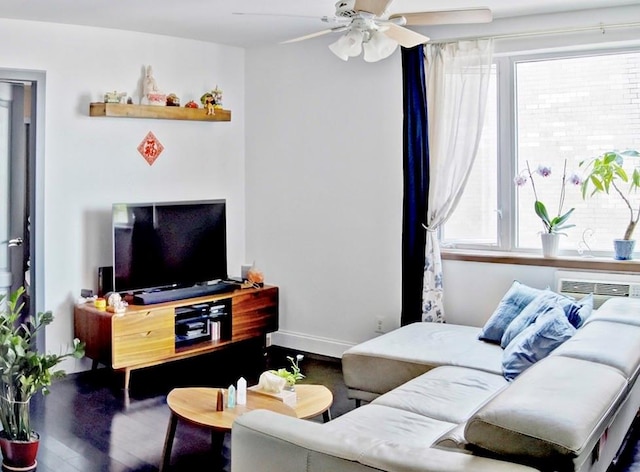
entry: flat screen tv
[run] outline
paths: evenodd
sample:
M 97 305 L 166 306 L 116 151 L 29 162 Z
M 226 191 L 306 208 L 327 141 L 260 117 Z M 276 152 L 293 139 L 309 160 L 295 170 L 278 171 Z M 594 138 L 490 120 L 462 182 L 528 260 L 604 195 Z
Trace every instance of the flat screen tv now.
M 226 212 L 226 200 L 120 204 L 114 204 L 112 210 L 114 292 L 133 292 L 151 289 L 186 287 L 208 282 L 227 279 Z

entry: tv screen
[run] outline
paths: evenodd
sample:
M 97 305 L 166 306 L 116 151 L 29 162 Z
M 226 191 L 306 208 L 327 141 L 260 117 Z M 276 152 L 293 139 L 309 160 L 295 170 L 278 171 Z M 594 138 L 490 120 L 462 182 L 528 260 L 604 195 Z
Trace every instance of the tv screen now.
M 119 292 L 190 286 L 200 283 L 227 279 L 226 216 L 226 200 L 209 200 L 211 201 L 132 204 L 114 204 L 112 209 L 113 243 L 114 291 Z

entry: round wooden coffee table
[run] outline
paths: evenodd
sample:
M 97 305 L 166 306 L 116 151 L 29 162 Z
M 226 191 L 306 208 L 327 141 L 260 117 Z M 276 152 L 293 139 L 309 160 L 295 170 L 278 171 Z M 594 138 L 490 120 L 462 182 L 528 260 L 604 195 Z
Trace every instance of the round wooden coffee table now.
M 218 388 L 195 387 L 191 388 L 175 388 L 167 395 L 167 401 L 171 414 L 166 436 L 162 461 L 160 472 L 167 471 L 170 463 L 171 452 L 178 419 L 184 420 L 190 423 L 211 429 L 212 433 L 212 445 L 215 451 L 221 451 L 224 433 L 230 431 L 235 418 L 247 412 L 258 409 L 265 409 L 302 419 L 306 419 L 322 415 L 325 422 L 330 419 L 330 407 L 333 401 L 333 396 L 329 389 L 321 385 L 310 385 L 300 384 L 295 387 L 297 398 L 296 403 L 289 406 L 279 399 L 247 389 L 247 405 L 237 405 L 231 409 L 226 408 L 227 392 L 224 388 L 225 407 L 224 411 L 216 411 Z

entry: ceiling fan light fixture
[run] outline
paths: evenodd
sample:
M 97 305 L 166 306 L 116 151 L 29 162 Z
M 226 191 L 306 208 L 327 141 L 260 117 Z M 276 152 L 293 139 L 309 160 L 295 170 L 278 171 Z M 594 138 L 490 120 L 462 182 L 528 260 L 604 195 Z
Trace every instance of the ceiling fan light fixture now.
M 342 36 L 335 42 L 328 46 L 329 48 L 336 56 L 345 61 L 350 57 L 356 57 L 362 53 L 362 49 L 364 34 L 362 31 L 352 29 Z
M 376 62 L 390 56 L 398 47 L 398 43 L 384 34 L 378 31 L 375 31 L 371 33 L 368 41 L 364 43 L 364 60 L 367 62 Z

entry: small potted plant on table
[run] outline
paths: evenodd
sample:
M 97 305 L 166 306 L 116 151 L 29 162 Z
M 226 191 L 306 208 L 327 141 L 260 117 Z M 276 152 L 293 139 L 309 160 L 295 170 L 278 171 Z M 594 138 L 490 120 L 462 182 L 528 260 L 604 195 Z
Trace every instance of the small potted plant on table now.
M 35 318 L 30 316 L 23 318 L 21 312 L 24 305 L 20 301 L 25 289 L 20 288 L 8 297 L 0 296 L 0 421 L 3 429 L 0 433 L 0 449 L 3 457 L 2 466 L 3 471 L 28 471 L 36 469 L 36 458 L 40 435 L 31 429 L 30 420 L 30 398 L 39 391 L 47 394 L 52 381 L 65 375 L 63 370 L 52 371 L 54 367 L 68 357 L 81 358 L 84 354 L 84 344 L 74 338 L 73 347 L 67 353 L 59 355 L 38 353 L 35 346 L 35 335 L 54 320 L 51 312 L 39 313 Z
M 620 197 L 629 211 L 629 221 L 622 239 L 614 239 L 614 257 L 618 260 L 632 260 L 635 242 L 632 237 L 640 216 L 640 204 L 632 202 L 632 194 L 636 192 L 640 186 L 640 171 L 635 166 L 630 177 L 624 167 L 624 157 L 639 157 L 640 153 L 635 150 L 618 151 L 613 149 L 589 161 L 584 161 L 579 164 L 587 169 L 588 173 L 582 184 L 582 192 L 583 198 L 599 193 L 611 194 L 611 190 Z M 590 187 L 594 188 L 589 194 Z

